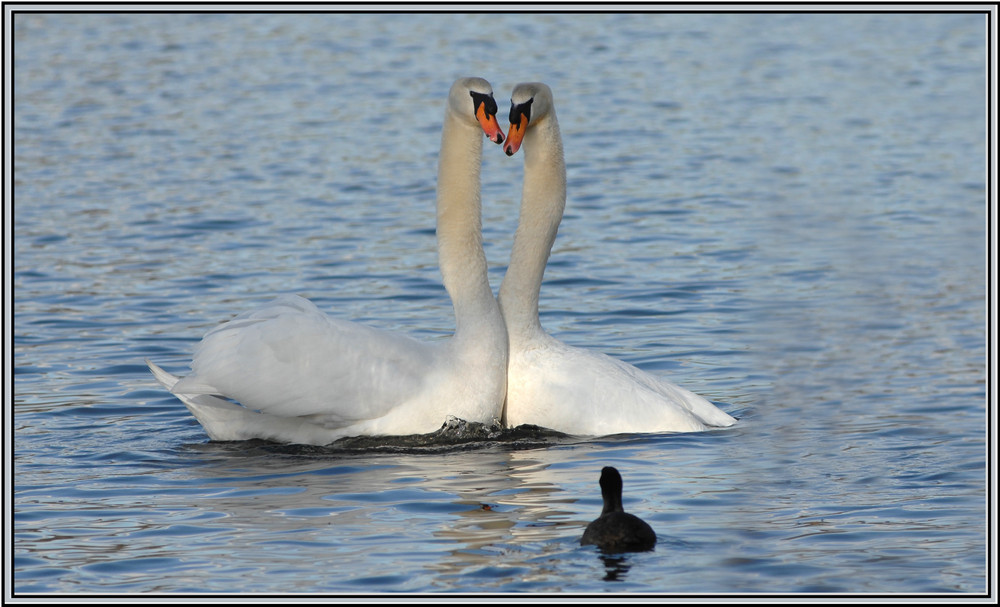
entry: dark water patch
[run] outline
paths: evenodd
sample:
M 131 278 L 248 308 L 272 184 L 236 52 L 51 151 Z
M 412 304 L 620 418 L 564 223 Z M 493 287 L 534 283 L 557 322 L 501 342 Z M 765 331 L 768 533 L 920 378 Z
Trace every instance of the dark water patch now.
M 572 278 L 562 278 L 548 279 L 544 280 L 542 288 L 544 292 L 545 286 L 576 287 L 606 287 L 618 285 L 619 281 L 586 277 L 576 277 Z
M 208 565 L 209 561 L 202 559 L 182 560 L 177 558 L 161 557 L 134 557 L 120 560 L 112 560 L 80 566 L 81 570 L 92 573 L 124 575 L 137 574 L 148 574 L 154 571 L 161 571 L 196 568 Z
M 472 450 L 499 448 L 510 449 L 528 449 L 566 442 L 573 442 L 573 438 L 558 432 L 526 424 L 515 428 L 503 428 L 499 424 L 491 425 L 452 419 L 435 432 L 427 434 L 406 436 L 352 437 L 340 439 L 328 446 L 308 448 L 305 453 L 326 455 L 369 453 L 448 453 Z
M 626 294 L 616 295 L 614 299 L 626 299 L 630 301 L 634 301 L 680 299 L 689 300 L 699 298 L 702 293 L 715 287 L 710 284 L 699 284 L 697 285 L 689 285 L 674 287 L 667 289 L 659 289 L 648 291 L 644 290 Z
M 174 228 L 195 233 L 204 232 L 231 232 L 237 230 L 263 226 L 267 224 L 253 217 L 245 217 L 247 218 L 222 219 L 224 218 L 212 219 L 205 219 L 194 222 L 188 222 L 177 224 Z
M 436 228 L 430 227 L 432 228 L 421 228 L 410 230 L 404 233 L 411 235 L 426 237 L 436 237 Z
M 395 586 L 406 584 L 412 581 L 410 577 L 405 575 L 384 575 L 380 576 L 367 576 L 355 578 L 348 581 L 351 586 L 359 589 L 360 592 L 369 592 L 373 588 L 383 588 L 391 590 Z
M 129 533 L 129 537 L 137 539 L 149 537 L 168 537 L 172 538 L 181 537 L 190 537 L 233 532 L 236 528 L 212 528 L 182 524 L 174 524 L 147 530 L 134 531 Z
M 206 453 L 229 454 L 247 458 L 262 457 L 283 457 L 306 460 L 384 454 L 421 454 L 436 455 L 495 449 L 512 450 L 524 450 L 562 444 L 573 444 L 581 439 L 536 426 L 526 425 L 510 428 L 452 419 L 436 432 L 418 435 L 346 437 L 324 446 L 278 443 L 257 439 L 242 441 L 214 441 L 190 446 Z M 334 476 L 356 474 L 361 468 L 343 466 L 310 473 Z
M 613 310 L 604 313 L 605 319 L 612 319 L 618 317 L 628 318 L 631 317 L 650 317 L 673 316 L 686 313 L 689 311 L 666 310 L 633 308 L 625 308 L 621 309 Z M 605 320 L 601 320 L 597 322 L 602 322 Z

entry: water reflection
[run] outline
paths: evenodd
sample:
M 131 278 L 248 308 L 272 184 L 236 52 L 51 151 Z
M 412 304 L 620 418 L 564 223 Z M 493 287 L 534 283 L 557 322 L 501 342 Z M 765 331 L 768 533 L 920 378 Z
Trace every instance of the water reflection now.
M 556 575 L 557 566 L 544 562 L 547 556 L 580 549 L 578 540 L 588 519 L 574 506 L 580 497 L 566 488 L 577 480 L 580 453 L 571 446 L 577 440 L 553 433 L 544 448 L 525 448 L 516 439 L 446 446 L 423 445 L 443 452 L 371 453 L 356 447 L 308 447 L 252 441 L 237 443 L 206 443 L 190 446 L 191 461 L 176 481 L 200 486 L 199 495 L 182 497 L 188 517 L 262 547 L 324 544 L 341 547 L 360 538 L 386 538 L 395 534 L 401 553 L 421 554 L 422 566 L 430 573 L 445 575 L 486 575 L 501 554 L 522 553 L 536 565 L 493 574 L 489 584 L 517 583 Z M 611 573 L 623 579 L 628 561 L 616 558 Z M 416 449 L 391 442 L 380 444 L 380 449 Z M 160 507 L 179 507 L 176 499 L 166 495 Z M 411 543 L 425 533 L 434 540 Z M 266 560 L 276 558 L 269 551 L 258 556 Z M 364 550 L 360 544 L 346 551 Z
M 456 502 L 469 505 L 451 527 L 436 531 L 434 536 L 454 542 L 454 547 L 438 561 L 428 564 L 428 569 L 444 573 L 487 570 L 494 566 L 498 555 L 503 553 L 550 554 L 562 551 L 568 535 L 573 534 L 568 541 L 576 541 L 575 535 L 580 527 L 575 510 L 566 506 L 577 500 L 567 495 L 558 477 L 549 471 L 558 458 L 549 457 L 560 452 L 557 448 L 499 452 L 486 463 L 486 475 L 476 479 L 463 478 L 461 484 L 452 488 L 461 498 Z M 489 585 L 530 580 L 539 576 L 546 577 L 554 574 L 555 566 L 534 559 L 535 567 L 517 567 L 504 572 L 493 572 L 501 578 L 490 581 Z M 474 488 L 470 489 L 470 480 L 475 480 Z M 482 508 L 483 503 L 491 505 L 489 509 Z
M 626 575 L 631 567 L 627 556 L 621 555 L 605 555 L 601 554 L 600 558 L 604 564 L 605 570 L 604 581 L 615 582 L 621 582 L 625 581 Z

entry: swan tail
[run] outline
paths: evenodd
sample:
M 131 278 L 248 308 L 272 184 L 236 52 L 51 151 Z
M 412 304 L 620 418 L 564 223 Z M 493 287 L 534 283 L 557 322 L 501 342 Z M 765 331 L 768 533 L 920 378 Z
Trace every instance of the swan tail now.
M 238 440 L 229 437 L 232 433 L 229 429 L 234 421 L 238 421 L 246 414 L 251 412 L 240 406 L 212 395 L 202 394 L 194 395 L 174 392 L 174 387 L 183 379 L 166 371 L 146 358 L 146 363 L 157 381 L 176 396 L 182 402 L 201 424 L 212 439 L 217 440 Z
M 719 408 L 713 403 L 707 399 L 684 388 L 674 385 L 670 386 L 678 392 L 677 400 L 706 426 L 711 427 L 728 427 L 736 424 L 736 419 L 731 416 Z
M 180 393 L 173 391 L 183 379 L 166 371 L 147 359 L 146 363 L 159 383 L 169 390 L 181 401 L 204 428 L 210 439 L 218 441 L 232 441 L 254 439 L 261 439 L 312 445 L 326 445 L 347 434 L 344 430 L 328 428 L 302 418 L 282 417 L 253 411 L 213 395 Z
M 166 371 L 147 358 L 144 360 L 156 380 L 169 391 L 170 391 L 180 378 Z
M 706 425 L 714 427 L 728 427 L 736 424 L 736 419 L 720 409 L 713 404 L 710 408 L 699 408 L 694 411 L 702 420 Z

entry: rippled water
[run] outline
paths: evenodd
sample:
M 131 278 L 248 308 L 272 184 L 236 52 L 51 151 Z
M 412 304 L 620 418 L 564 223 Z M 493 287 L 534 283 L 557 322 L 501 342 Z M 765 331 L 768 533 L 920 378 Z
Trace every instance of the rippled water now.
M 986 231 L 985 14 L 438 14 L 333 14 L 19 14 L 14 18 L 13 333 L 13 591 L 17 593 L 708 593 L 986 593 L 987 586 Z M 456 75 L 490 78 L 502 107 L 515 82 L 543 79 L 555 91 L 566 147 L 570 199 L 542 291 L 542 323 L 561 339 L 620 357 L 703 394 L 740 419 L 734 428 L 704 433 L 575 438 L 538 430 L 450 429 L 431 439 L 357 440 L 320 448 L 255 442 L 211 443 L 184 407 L 149 376 L 144 356 L 182 375 L 203 332 L 282 292 L 302 293 L 332 314 L 432 340 L 452 331 L 452 313 L 438 274 L 434 238 L 436 155 L 445 92 Z M 626 508 L 648 520 L 660 537 L 655 552 L 611 557 L 577 544 L 583 527 L 600 512 L 599 470 L 610 463 L 623 471 Z M 502 278 L 516 221 L 522 161 L 487 148 L 483 176 L 485 238 L 494 288 Z

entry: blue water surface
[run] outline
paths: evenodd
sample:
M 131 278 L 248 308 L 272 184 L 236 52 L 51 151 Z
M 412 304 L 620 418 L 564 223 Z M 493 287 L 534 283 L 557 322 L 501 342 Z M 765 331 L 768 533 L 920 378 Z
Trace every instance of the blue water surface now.
M 13 322 L 12 467 L 12 581 L 15 594 L 207 593 L 320 594 L 418 593 L 665 594 L 845 593 L 978 595 L 990 592 L 986 348 L 986 15 L 981 13 L 281 14 L 18 13 L 13 21 L 12 301 Z M 606 352 L 697 391 L 740 419 L 733 428 L 702 433 L 575 438 L 534 429 L 314 447 L 262 442 L 212 443 L 179 401 L 154 382 L 144 358 L 184 375 L 198 339 L 210 328 L 281 293 L 301 293 L 332 315 L 433 341 L 453 331 L 453 314 L 438 273 L 434 235 L 436 166 L 445 93 L 460 75 L 480 75 L 492 81 L 502 113 L 515 83 L 541 79 L 554 90 L 566 149 L 570 198 L 542 288 L 541 315 L 547 330 L 568 343 Z M 578 544 L 584 526 L 601 511 L 598 475 L 604 465 L 615 465 L 625 478 L 625 508 L 650 522 L 660 539 L 654 552 L 611 556 Z M 487 147 L 483 167 L 484 237 L 494 289 L 502 279 L 517 218 L 523 159 Z

